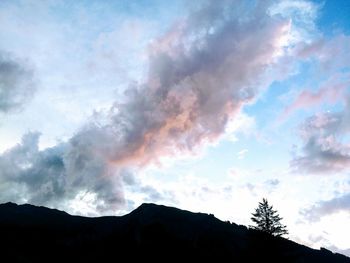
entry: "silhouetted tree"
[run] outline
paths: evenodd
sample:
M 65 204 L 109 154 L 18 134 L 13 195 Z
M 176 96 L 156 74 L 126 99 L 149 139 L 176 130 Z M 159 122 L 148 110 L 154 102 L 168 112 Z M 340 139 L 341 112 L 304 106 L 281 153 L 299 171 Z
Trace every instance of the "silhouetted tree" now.
M 250 226 L 251 228 L 265 232 L 275 236 L 281 236 L 287 234 L 288 234 L 288 232 L 285 225 L 282 225 L 280 221 L 283 219 L 278 215 L 277 210 L 273 210 L 273 206 L 268 204 L 267 198 L 266 200 L 264 197 L 262 202 L 259 202 L 259 206 L 255 209 L 255 213 L 252 213 L 252 215 L 251 220 L 257 225 L 255 226 Z

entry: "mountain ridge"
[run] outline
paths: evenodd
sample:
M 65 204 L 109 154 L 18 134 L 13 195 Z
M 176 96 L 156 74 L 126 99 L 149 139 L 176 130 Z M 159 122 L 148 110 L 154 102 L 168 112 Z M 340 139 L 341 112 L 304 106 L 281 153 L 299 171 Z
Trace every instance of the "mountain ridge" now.
M 195 213 L 168 206 L 144 203 L 125 216 L 91 217 L 74 216 L 59 210 L 25 204 L 6 203 L 0 205 L 0 243 L 4 256 L 14 262 L 59 262 L 63 260 L 71 262 L 83 260 L 89 262 L 93 262 L 97 260 L 107 261 L 115 253 L 122 258 L 162 260 L 169 259 L 184 259 L 197 261 L 208 260 L 228 260 L 240 262 L 254 262 L 261 259 L 271 262 L 337 262 L 341 263 L 350 262 L 350 258 L 323 248 L 319 250 L 313 249 L 284 238 L 271 236 L 234 223 L 224 222 L 218 219 L 211 214 Z M 56 255 L 53 259 L 51 255 Z

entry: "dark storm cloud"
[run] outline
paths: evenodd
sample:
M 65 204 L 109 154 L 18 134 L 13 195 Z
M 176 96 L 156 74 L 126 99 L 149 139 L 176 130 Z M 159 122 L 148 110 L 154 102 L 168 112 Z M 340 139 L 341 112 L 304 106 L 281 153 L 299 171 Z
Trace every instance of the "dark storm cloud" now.
M 32 95 L 35 89 L 33 78 L 33 72 L 27 64 L 26 62 L 18 60 L 7 53 L 0 51 L 0 112 L 6 113 L 12 111 L 20 109 L 23 105 Z
M 323 113 L 309 117 L 300 127 L 299 131 L 304 143 L 303 149 L 303 154 L 300 156 L 296 156 L 291 162 L 291 166 L 296 172 L 307 173 L 330 174 L 350 169 L 350 149 L 348 145 L 341 140 L 350 133 L 350 112 L 349 97 L 347 103 L 343 111 L 334 113 Z
M 144 83 L 132 83 L 121 100 L 115 102 L 109 113 L 103 116 L 96 114 L 93 120 L 83 127 L 67 142 L 45 150 L 38 150 L 37 135 L 31 134 L 24 137 L 22 143 L 0 156 L 0 174 L 5 183 L 23 191 L 8 192 L 16 200 L 24 199 L 30 202 L 54 204 L 71 200 L 82 190 L 96 194 L 96 206 L 99 211 L 118 209 L 124 201 L 121 185 L 126 184 L 138 184 L 133 178 L 122 176 L 123 170 L 129 167 L 137 168 L 158 161 L 160 157 L 180 154 L 191 151 L 204 143 L 215 140 L 224 132 L 226 124 L 230 118 L 234 118 L 243 106 L 255 99 L 260 87 L 265 83 L 266 72 L 278 63 L 278 56 L 283 50 L 282 38 L 288 33 L 289 21 L 278 15 L 269 16 L 267 1 L 248 6 L 245 1 L 212 1 L 207 5 L 194 11 L 187 17 L 175 24 L 161 37 L 153 41 L 148 48 L 149 64 L 148 75 Z M 151 199 L 158 199 L 162 197 L 155 189 L 134 185 L 135 188 L 149 195 Z

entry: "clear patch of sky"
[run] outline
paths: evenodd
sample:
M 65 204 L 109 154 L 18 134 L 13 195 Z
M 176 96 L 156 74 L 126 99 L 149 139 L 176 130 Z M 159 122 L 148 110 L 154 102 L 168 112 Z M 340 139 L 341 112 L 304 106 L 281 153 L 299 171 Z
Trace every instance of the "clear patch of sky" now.
M 321 8 L 317 22 L 319 28 L 326 36 L 330 36 L 339 33 L 350 34 L 350 0 L 314 0 L 314 2 L 323 4 L 323 7 Z
M 230 170 L 241 171 L 246 171 L 254 174 L 259 177 L 267 175 L 268 178 L 273 175 L 273 171 L 277 169 L 284 170 L 288 168 L 289 150 L 285 145 L 262 143 L 251 135 L 238 135 L 238 140 L 233 142 L 222 139 L 214 146 L 206 148 L 204 153 L 197 158 L 193 158 L 176 161 L 172 165 L 153 170 L 153 175 L 160 179 L 171 180 L 176 180 L 180 177 L 189 173 L 195 176 L 199 176 L 213 183 L 225 183 L 230 176 Z M 245 151 L 242 155 L 238 153 Z M 245 173 L 240 176 L 245 176 Z
M 43 28 L 43 25 L 55 25 L 54 30 L 59 30 L 64 32 L 67 38 L 74 42 L 78 41 L 86 43 L 85 48 L 89 48 L 96 36 L 103 32 L 109 32 L 117 30 L 121 23 L 130 20 L 137 20 L 141 22 L 153 24 L 155 33 L 149 37 L 155 37 L 168 29 L 176 19 L 187 14 L 188 10 L 185 5 L 185 1 L 130 1 L 102 1 L 92 0 L 90 1 L 56 1 L 41 3 L 35 1 L 31 2 L 21 1 L 0 1 L 0 9 L 4 9 L 10 10 L 8 14 L 12 19 L 13 23 L 25 22 L 24 26 L 32 26 L 32 29 Z M 7 32 L 7 36 L 4 40 L 10 35 L 15 32 Z
M 168 22 L 181 14 L 185 14 L 185 8 L 184 1 L 148 1 L 144 0 L 134 1 L 102 1 L 92 0 L 90 1 L 77 2 L 71 1 L 64 1 L 63 4 L 59 4 L 52 6 L 52 11 L 58 16 L 64 20 L 68 20 L 70 19 L 80 12 L 82 16 L 80 17 L 83 19 L 85 14 L 87 18 L 99 19 L 99 24 L 104 24 L 106 30 L 110 29 L 114 24 L 110 22 L 120 19 L 135 18 L 159 21 L 163 21 L 162 25 L 169 25 Z
M 282 82 L 277 81 L 271 84 L 269 88 L 266 90 L 262 96 L 260 96 L 254 104 L 246 105 L 244 109 L 244 112 L 251 116 L 255 118 L 256 125 L 258 130 L 262 130 L 267 128 L 275 123 L 279 117 L 283 112 L 284 108 L 291 102 L 292 91 L 296 91 L 300 86 L 303 81 L 302 76 L 298 75 L 299 76 L 293 76 L 286 80 Z
M 84 39 L 84 42 L 88 45 L 84 48 L 89 48 L 94 39 L 101 33 L 106 32 L 110 32 L 116 30 L 120 27 L 122 22 L 129 19 L 142 18 L 137 12 L 129 12 L 127 7 L 125 11 L 124 8 L 129 5 L 120 1 L 110 2 L 110 3 L 94 1 L 88 1 L 84 2 L 63 2 L 60 4 L 50 6 L 50 13 L 67 28 L 66 33 L 72 39 Z

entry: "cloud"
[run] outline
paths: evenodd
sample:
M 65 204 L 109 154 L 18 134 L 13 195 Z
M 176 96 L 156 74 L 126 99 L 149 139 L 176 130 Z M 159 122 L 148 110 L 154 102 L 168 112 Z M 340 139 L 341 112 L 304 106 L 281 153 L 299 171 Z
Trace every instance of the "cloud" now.
M 1 194 L 9 199 L 56 206 L 64 204 L 87 192 L 98 212 L 105 213 L 119 209 L 125 202 L 122 185 L 136 183 L 121 177 L 124 170 L 131 167 L 137 169 L 160 160 L 164 156 L 172 156 L 191 152 L 207 142 L 215 141 L 224 134 L 227 122 L 234 119 L 244 105 L 253 101 L 262 87 L 267 85 L 274 79 L 268 76 L 269 68 L 278 67 L 279 57 L 283 55 L 288 42 L 282 41 L 289 33 L 291 19 L 269 14 L 268 2 L 260 2 L 253 6 L 247 7 L 245 2 L 219 2 L 213 1 L 193 11 L 188 17 L 174 24 L 164 35 L 152 41 L 148 49 L 149 61 L 148 75 L 142 83 L 132 83 L 121 98 L 105 113 L 96 112 L 87 123 L 71 138 L 66 142 L 44 150 L 38 150 L 39 134 L 31 133 L 24 136 L 21 143 L 0 156 L 0 177 L 8 187 Z M 148 194 L 153 198 L 160 198 L 156 190 L 140 186 L 140 190 Z
M 256 134 L 256 123 L 255 118 L 246 114 L 242 111 L 241 112 L 237 114 L 234 118 L 234 119 L 229 120 L 227 124 L 226 125 L 225 134 L 226 132 L 226 138 L 231 141 L 235 143 L 238 139 L 238 135 L 248 136 L 246 137 L 252 136 Z
M 153 160 L 157 160 L 159 156 L 174 154 L 178 151 L 191 151 L 203 142 L 215 140 L 224 132 L 228 120 L 236 115 L 243 105 L 253 100 L 259 90 L 263 75 L 268 67 L 276 62 L 276 52 L 283 48 L 278 40 L 287 33 L 286 29 L 287 21 L 271 17 L 266 14 L 266 10 L 259 6 L 252 12 L 253 18 L 241 23 L 237 16 L 229 13 L 224 15 L 226 8 L 212 2 L 209 7 L 200 10 L 191 15 L 189 19 L 177 24 L 166 34 L 150 46 L 150 67 L 147 81 L 143 84 L 131 87 L 127 92 L 127 101 L 116 105 L 118 113 L 112 116 L 114 126 L 124 124 L 124 130 L 119 129 L 125 140 L 116 142 L 118 148 L 123 147 L 123 151 L 118 151 L 112 159 L 115 164 L 128 163 L 143 165 Z M 243 7 L 237 5 L 238 9 Z
M 281 182 L 277 179 L 268 179 L 270 180 L 266 180 L 264 183 L 268 186 L 275 187 L 279 185 L 280 183 Z
M 301 213 L 305 218 L 312 222 L 316 222 L 320 220 L 321 217 L 329 215 L 343 211 L 348 212 L 350 212 L 350 193 L 349 193 L 342 195 L 329 200 L 317 202 L 316 204 L 307 209 L 302 210 Z
M 332 78 L 332 79 L 326 82 L 321 88 L 314 92 L 307 90 L 302 90 L 299 94 L 291 104 L 287 106 L 282 114 L 283 118 L 285 118 L 291 114 L 295 111 L 302 109 L 308 109 L 314 106 L 320 105 L 322 103 L 336 103 L 342 100 L 344 96 L 346 90 L 350 83 L 348 80 L 345 80 Z
M 302 150 L 303 154 L 295 157 L 290 164 L 292 168 L 295 172 L 322 174 L 330 174 L 336 172 L 344 171 L 350 169 L 350 146 L 343 140 L 350 131 L 350 112 L 349 97 L 346 106 L 343 111 L 332 113 L 324 113 L 311 116 L 302 123 L 299 128 L 299 132 L 304 144 Z
M 250 182 L 245 184 L 244 187 L 249 190 L 250 193 L 254 196 L 259 196 L 270 195 L 274 192 L 279 188 L 281 183 L 280 180 L 273 178 L 274 179 L 269 179 L 262 182 L 258 182 L 254 183 Z
M 295 54 L 299 58 L 307 60 L 314 60 L 318 62 L 318 66 L 322 72 L 331 72 L 338 71 L 341 69 L 349 68 L 350 52 L 350 36 L 341 34 L 334 36 L 328 40 L 321 38 L 310 43 L 302 43 L 301 45 L 297 46 Z
M 142 200 L 139 202 L 150 202 L 154 203 L 163 202 L 161 203 L 167 202 L 173 205 L 177 202 L 174 191 L 166 189 L 159 189 L 162 187 L 155 187 L 138 177 L 132 172 L 127 170 L 123 170 L 120 174 L 124 183 L 125 188 L 127 188 L 128 194 L 141 196 Z
M 300 173 L 329 174 L 336 172 L 346 171 L 350 169 L 350 147 L 346 139 L 350 130 L 349 121 L 350 115 L 349 98 L 348 89 L 350 85 L 349 79 L 350 59 L 350 37 L 345 35 L 337 35 L 329 40 L 321 39 L 307 44 L 303 43 L 296 48 L 296 55 L 302 59 L 307 60 L 314 61 L 314 67 L 319 75 L 324 75 L 324 80 L 320 87 L 317 91 L 313 92 L 306 90 L 302 91 L 288 107 L 286 107 L 282 116 L 286 117 L 295 111 L 301 109 L 308 109 L 325 103 L 334 104 L 346 104 L 342 111 L 333 113 L 329 112 L 316 114 L 308 118 L 300 125 L 299 130 L 303 143 L 302 154 L 293 158 L 290 164 L 293 170 Z
M 321 248 L 325 248 L 333 252 L 334 253 L 339 253 L 348 256 L 350 256 L 350 249 L 342 249 L 334 245 L 329 239 L 329 235 L 327 232 L 323 231 L 321 235 L 314 235 L 312 234 L 308 236 L 308 242 L 303 241 L 296 238 L 297 243 L 302 243 L 305 245 L 316 248 L 317 249 Z
M 248 153 L 248 149 L 244 149 L 242 150 L 237 153 L 238 159 L 240 159 L 240 160 L 245 158 L 246 154 Z
M 327 248 L 332 251 L 336 253 L 339 253 L 347 256 L 350 257 L 350 248 L 346 249 L 341 249 L 335 246 L 328 246 Z
M 22 139 L 21 143 L 9 150 L 4 152 L 0 157 L 2 201 L 11 200 L 18 202 L 26 202 L 39 205 L 58 206 L 65 206 L 65 203 L 70 200 L 82 192 L 86 193 L 90 192 L 96 194 L 96 200 L 94 200 L 97 210 L 102 213 L 107 209 L 118 208 L 123 202 L 122 192 L 118 188 L 118 182 L 110 176 L 107 165 L 96 155 L 94 155 L 89 152 L 83 152 L 84 148 L 81 146 L 73 146 L 72 143 L 63 143 L 41 151 L 37 148 L 40 134 L 36 133 L 28 133 Z
M 350 84 L 349 78 L 350 60 L 350 37 L 345 35 L 338 35 L 328 40 L 322 38 L 314 40 L 309 43 L 301 43 L 293 49 L 293 55 L 302 61 L 312 63 L 312 67 L 316 74 L 318 79 L 322 76 L 323 81 L 316 91 L 311 91 L 312 87 L 302 90 L 284 110 L 279 119 L 286 119 L 291 114 L 298 110 L 311 108 L 325 103 L 332 104 L 342 101 Z
M 0 113 L 7 113 L 12 111 L 19 110 L 24 104 L 32 95 L 35 89 L 35 86 L 33 78 L 33 71 L 25 61 L 22 61 L 14 57 L 7 53 L 0 51 Z

